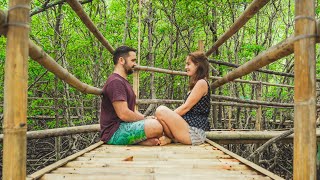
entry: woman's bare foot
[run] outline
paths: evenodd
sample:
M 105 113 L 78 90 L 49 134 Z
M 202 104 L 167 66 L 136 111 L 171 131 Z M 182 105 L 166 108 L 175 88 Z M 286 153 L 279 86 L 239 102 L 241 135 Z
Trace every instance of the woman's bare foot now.
M 155 138 L 151 138 L 149 139 L 148 139 L 137 144 L 140 144 L 138 145 L 149 146 L 156 146 L 160 145 L 160 143 L 159 139 Z
M 163 136 L 159 138 L 160 144 L 160 146 L 163 146 L 167 144 L 169 144 L 173 141 L 171 139 L 165 136 Z

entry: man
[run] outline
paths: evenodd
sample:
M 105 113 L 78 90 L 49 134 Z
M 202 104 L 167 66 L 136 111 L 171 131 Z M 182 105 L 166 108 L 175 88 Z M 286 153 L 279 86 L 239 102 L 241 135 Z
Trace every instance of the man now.
M 141 113 L 134 110 L 136 102 L 136 96 L 130 84 L 127 80 L 127 76 L 133 73 L 133 69 L 136 64 L 136 50 L 127 46 L 121 46 L 116 49 L 113 55 L 113 61 L 115 66 L 113 74 L 110 75 L 103 88 L 100 120 L 101 136 L 101 140 L 108 144 L 126 145 L 130 144 L 151 145 L 159 145 L 159 137 L 161 137 L 163 133 L 163 127 L 155 118 L 146 118 Z

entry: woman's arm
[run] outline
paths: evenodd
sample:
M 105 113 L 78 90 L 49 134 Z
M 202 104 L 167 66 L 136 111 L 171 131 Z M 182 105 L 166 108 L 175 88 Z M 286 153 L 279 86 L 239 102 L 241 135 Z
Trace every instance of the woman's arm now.
M 203 79 L 199 80 L 198 80 L 191 92 L 185 103 L 180 106 L 175 110 L 173 110 L 181 116 L 187 113 L 202 97 L 208 93 L 208 86 L 207 82 Z

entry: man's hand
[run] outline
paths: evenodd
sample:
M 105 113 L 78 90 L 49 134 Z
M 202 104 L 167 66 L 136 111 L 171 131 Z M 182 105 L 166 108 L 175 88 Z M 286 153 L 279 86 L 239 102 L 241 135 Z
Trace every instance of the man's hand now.
M 147 116 L 143 119 L 158 119 L 154 116 Z

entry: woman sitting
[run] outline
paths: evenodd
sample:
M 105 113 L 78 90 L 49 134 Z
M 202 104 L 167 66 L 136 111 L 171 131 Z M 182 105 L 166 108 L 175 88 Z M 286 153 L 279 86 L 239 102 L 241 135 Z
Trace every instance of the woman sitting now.
M 204 132 L 210 129 L 208 119 L 210 108 L 210 88 L 208 83 L 209 69 L 209 64 L 207 58 L 203 52 L 193 52 L 188 55 L 186 59 L 186 63 L 185 68 L 188 76 L 190 77 L 189 82 L 189 91 L 185 98 L 185 102 L 174 111 L 165 106 L 159 106 L 156 110 L 155 115 L 156 117 L 163 127 L 164 131 L 164 136 L 160 138 L 160 145 L 164 145 L 169 143 L 173 140 L 180 143 L 190 145 L 199 145 L 204 143 L 206 137 Z

